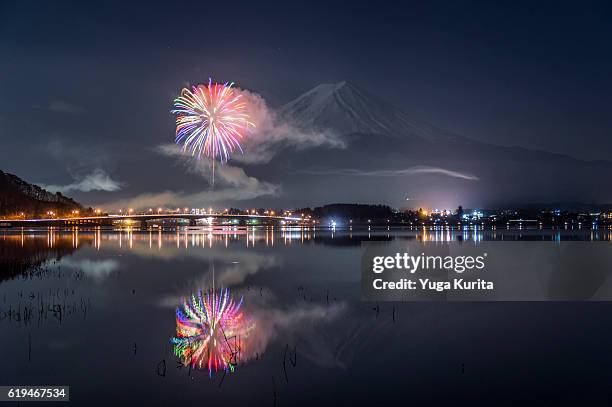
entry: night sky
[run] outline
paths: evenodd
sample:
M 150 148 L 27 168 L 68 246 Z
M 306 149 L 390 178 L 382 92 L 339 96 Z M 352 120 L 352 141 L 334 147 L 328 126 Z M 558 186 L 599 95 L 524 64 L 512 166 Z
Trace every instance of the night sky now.
M 235 81 L 239 87 L 261 95 L 273 110 L 322 83 L 350 82 L 424 121 L 478 141 L 505 146 L 517 146 L 565 154 L 584 160 L 609 160 L 612 149 L 612 74 L 612 12 L 604 3 L 547 3 L 439 2 L 407 3 L 401 7 L 378 2 L 365 6 L 327 2 L 300 7 L 284 2 L 259 2 L 256 7 L 236 2 L 180 2 L 128 4 L 124 2 L 5 2 L 0 2 L 0 168 L 32 182 L 58 187 L 86 204 L 120 205 L 142 194 L 183 193 L 183 202 L 196 197 L 198 207 L 209 182 L 185 162 L 160 152 L 160 147 L 174 140 L 174 118 L 170 113 L 172 101 L 184 85 L 205 82 L 210 76 L 219 81 Z M 270 162 L 245 167 L 235 162 L 249 188 L 268 190 L 250 200 L 221 194 L 214 200 L 220 204 L 253 205 L 304 205 L 329 203 L 328 195 L 312 186 L 307 198 L 288 186 L 307 176 L 274 158 Z M 329 149 L 324 146 L 287 152 L 279 150 L 276 157 L 292 154 L 309 154 L 311 166 L 329 166 Z M 374 194 L 369 200 L 397 204 L 417 192 L 408 190 L 380 198 Z M 454 205 L 467 199 L 456 190 L 440 203 Z M 244 184 L 229 180 L 226 187 L 244 189 Z M 347 200 L 368 200 L 367 195 L 347 196 Z M 557 199 L 553 193 L 532 198 Z M 341 153 L 352 155 L 350 143 Z

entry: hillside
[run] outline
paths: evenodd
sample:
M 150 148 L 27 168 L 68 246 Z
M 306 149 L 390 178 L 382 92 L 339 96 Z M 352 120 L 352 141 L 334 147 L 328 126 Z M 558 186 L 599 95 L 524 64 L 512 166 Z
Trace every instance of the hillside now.
M 597 205 L 612 201 L 611 182 L 605 175 L 612 171 L 612 161 L 588 161 L 561 154 L 513 146 L 504 146 L 477 140 L 442 129 L 411 114 L 351 83 L 341 83 L 319 85 L 280 108 L 280 116 L 305 133 L 321 131 L 334 134 L 346 144 L 344 149 L 318 149 L 308 154 L 286 151 L 269 164 L 276 167 L 277 174 L 300 173 L 300 182 L 283 182 L 283 191 L 287 196 L 320 197 L 323 181 L 326 201 L 371 201 L 374 195 L 377 201 L 401 207 L 409 200 L 411 205 L 453 208 L 460 204 L 477 207 L 487 206 L 491 207 L 514 206 L 521 203 L 544 202 L 592 202 Z
M 60 193 L 53 194 L 38 186 L 29 183 L 14 175 L 0 171 L 0 216 L 15 216 L 38 217 L 46 216 L 48 211 L 52 211 L 58 215 L 67 214 L 74 210 L 84 211 L 84 208 L 79 203 L 70 198 L 64 196 Z

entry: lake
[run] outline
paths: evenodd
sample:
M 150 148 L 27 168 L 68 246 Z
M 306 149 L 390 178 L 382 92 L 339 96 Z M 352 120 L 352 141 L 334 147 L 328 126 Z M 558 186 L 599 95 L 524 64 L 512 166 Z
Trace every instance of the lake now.
M 558 405 L 608 405 L 612 400 L 612 302 L 377 303 L 360 301 L 360 261 L 363 241 L 389 242 L 400 239 L 441 242 L 459 240 L 472 244 L 492 240 L 562 241 L 566 240 L 611 241 L 610 230 L 421 230 L 401 229 L 343 230 L 258 227 L 240 228 L 219 227 L 156 231 L 108 230 L 0 230 L 0 335 L 1 385 L 69 385 L 72 404 L 166 405 L 181 402 L 227 405 L 324 405 L 350 403 L 378 405 L 415 403 L 428 404 L 513 405 L 524 402 Z M 236 302 L 243 299 L 240 311 L 248 325 L 240 338 L 233 338 L 231 367 L 210 372 L 207 367 L 193 367 L 176 354 L 172 340 L 177 334 L 176 308 L 200 289 L 205 293 L 214 284 L 217 290 L 224 286 Z

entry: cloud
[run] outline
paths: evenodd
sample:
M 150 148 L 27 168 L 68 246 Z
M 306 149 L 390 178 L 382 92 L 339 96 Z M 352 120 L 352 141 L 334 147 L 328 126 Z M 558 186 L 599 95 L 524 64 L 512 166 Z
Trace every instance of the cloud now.
M 61 264 L 69 268 L 82 271 L 87 276 L 92 278 L 96 281 L 101 281 L 119 269 L 119 263 L 116 259 L 94 260 L 85 259 L 81 260 L 77 260 L 69 258 L 62 259 Z
M 81 113 L 85 111 L 85 109 L 81 107 L 62 100 L 55 100 L 49 103 L 48 110 L 59 113 L 65 113 L 76 114 Z
M 80 191 L 84 192 L 95 191 L 116 191 L 122 188 L 122 183 L 112 179 L 107 173 L 100 169 L 96 169 L 91 173 L 81 177 L 77 177 L 74 182 L 66 185 L 44 184 L 40 186 L 49 191 L 54 192 L 68 193 L 74 191 Z
M 98 145 L 97 146 L 90 142 L 83 144 L 74 141 L 85 137 L 81 134 L 62 134 L 55 132 L 56 133 L 45 134 L 45 139 L 49 140 L 46 144 L 39 146 L 43 153 L 54 159 L 67 168 L 70 173 L 82 173 L 87 172 L 95 168 L 106 168 L 111 165 L 112 158 L 114 153 Z
M 262 183 L 251 177 L 246 177 L 253 180 L 247 188 L 231 188 L 220 190 L 204 191 L 193 193 L 189 193 L 169 191 L 165 191 L 157 193 L 148 193 L 140 194 L 134 197 L 122 200 L 106 203 L 103 207 L 114 208 L 124 208 L 128 207 L 138 209 L 153 207 L 176 207 L 206 204 L 213 202 L 250 200 L 262 196 L 270 195 L 274 196 L 280 194 L 280 187 L 276 185 L 265 182 Z
M 191 193 L 168 191 L 153 193 L 144 193 L 131 198 L 105 204 L 105 207 L 118 208 L 129 207 L 134 208 L 188 206 L 205 203 L 225 201 L 237 201 L 248 200 L 264 196 L 277 196 L 281 190 L 280 185 L 269 183 L 247 175 L 242 168 L 226 165 L 216 165 L 215 170 L 215 189 Z M 207 160 L 199 160 L 193 157 L 174 144 L 158 146 L 155 150 L 159 153 L 176 159 L 178 164 L 183 166 L 187 172 L 203 177 L 212 185 L 212 168 Z
M 260 188 L 266 189 L 273 189 L 274 186 L 265 182 L 261 182 L 255 178 L 248 176 L 242 168 L 229 165 L 216 163 L 214 174 L 214 182 L 216 187 L 224 187 L 245 189 L 255 191 Z M 177 163 L 183 167 L 189 173 L 204 177 L 211 186 L 213 183 L 213 171 L 212 166 L 209 160 L 203 160 L 195 158 L 191 154 L 175 144 L 166 144 L 154 148 L 157 152 L 168 157 L 175 158 Z
M 268 270 L 281 265 L 280 259 L 272 254 L 264 254 L 252 251 L 234 250 L 230 248 L 219 252 L 199 251 L 190 252 L 190 256 L 201 260 L 214 261 L 216 265 L 215 281 L 219 286 L 232 287 L 241 285 L 249 278 L 264 270 Z M 170 244 L 164 246 L 164 250 L 151 250 L 148 245 L 134 245 L 131 249 L 131 253 L 142 257 L 153 258 L 165 261 L 174 261 L 178 258 L 185 258 L 185 248 Z M 199 275 L 192 280 L 183 280 L 190 286 L 200 287 L 208 285 L 213 278 L 210 274 Z M 169 296 L 162 301 L 172 306 L 176 305 L 180 301 L 181 296 Z
M 219 252 L 189 252 L 200 260 L 213 261 L 216 265 L 214 278 L 216 286 L 241 290 L 246 280 L 261 272 L 265 272 L 281 265 L 281 260 L 274 255 L 230 249 Z M 144 246 L 135 246 L 131 249 L 134 254 L 143 257 L 152 257 L 167 261 L 173 261 L 177 258 L 183 258 L 185 254 L 184 248 L 179 248 L 168 246 L 161 251 L 152 251 Z M 181 286 L 176 288 L 182 291 L 184 287 L 207 287 L 211 285 L 214 275 L 208 271 L 194 277 L 181 280 Z M 164 296 L 156 303 L 160 306 L 172 308 L 182 302 L 185 296 L 176 292 Z M 261 297 L 253 299 L 259 301 Z M 259 297 L 259 289 L 256 296 Z
M 281 117 L 274 111 L 268 107 L 265 101 L 260 95 L 241 89 L 237 89 L 237 93 L 241 94 L 246 103 L 247 112 L 256 126 L 252 133 L 244 142 L 244 148 L 248 153 L 235 155 L 234 159 L 241 162 L 252 164 L 269 162 L 277 153 L 286 148 L 301 150 L 318 147 L 337 148 L 346 148 L 346 143 L 340 136 L 331 131 L 318 131 L 299 128 L 289 121 Z
M 322 146 L 333 148 L 345 148 L 346 144 L 342 139 L 332 132 L 309 131 L 297 128 L 281 118 L 267 106 L 266 101 L 259 95 L 236 87 L 236 92 L 244 98 L 248 114 L 256 125 L 252 133 L 241 143 L 248 154 L 242 155 L 238 152 L 234 154 L 233 161 L 238 163 L 253 164 L 268 163 L 281 149 L 290 148 L 299 150 Z M 157 206 L 190 206 L 196 202 L 209 203 L 209 202 L 249 200 L 263 196 L 278 196 L 281 190 L 280 185 L 258 180 L 257 178 L 247 175 L 243 168 L 227 165 L 215 165 L 214 178 L 214 189 L 193 193 L 167 190 L 155 193 L 144 193 L 131 198 L 105 204 L 105 207 L 124 207 L 141 208 Z M 213 185 L 213 172 L 209 160 L 199 160 L 175 144 L 164 144 L 156 147 L 154 151 L 165 156 L 174 158 L 187 172 L 203 177 L 208 181 L 209 185 Z
M 282 308 L 258 301 L 259 294 L 255 294 L 251 291 L 250 295 L 244 297 L 249 305 L 249 315 L 255 323 L 256 328 L 249 336 L 249 352 L 244 357 L 249 360 L 263 353 L 273 341 L 283 337 L 283 342 L 292 343 L 300 342 L 300 353 L 310 360 L 322 366 L 332 367 L 341 367 L 340 363 L 332 357 L 321 357 L 322 346 L 312 346 L 311 342 L 320 342 L 320 336 L 329 331 L 329 325 L 343 316 L 346 312 L 347 306 L 342 302 L 325 305 L 302 303 L 297 303 L 292 306 Z
M 363 170 L 346 168 L 348 169 L 321 169 L 303 170 L 302 172 L 304 173 L 320 175 L 340 175 L 353 176 L 376 177 L 390 177 L 407 176 L 423 174 L 431 174 L 440 175 L 472 181 L 476 181 L 480 179 L 475 175 L 468 173 L 460 172 L 437 167 L 423 166 L 416 166 L 405 169 L 389 170 Z
M 259 164 L 268 162 L 283 149 L 289 148 L 297 150 L 301 150 L 318 147 L 337 148 L 346 148 L 346 143 L 340 136 L 331 131 L 318 131 L 299 128 L 267 106 L 265 100 L 258 94 L 235 87 L 235 92 L 241 96 L 246 106 L 246 112 L 255 126 L 250 134 L 242 140 L 241 144 L 245 152 L 244 156 L 239 150 L 234 152 L 232 159 L 238 162 L 250 164 Z

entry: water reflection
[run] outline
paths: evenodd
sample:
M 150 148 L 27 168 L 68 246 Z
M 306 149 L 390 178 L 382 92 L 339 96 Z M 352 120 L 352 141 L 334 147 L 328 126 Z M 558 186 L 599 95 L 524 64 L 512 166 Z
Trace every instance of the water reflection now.
M 3 291 L 0 306 L 0 321 L 25 327 L 33 325 L 39 326 L 50 321 L 60 324 L 68 317 L 76 315 L 86 317 L 91 303 L 88 297 L 81 295 L 75 285 L 85 277 L 82 268 L 62 267 L 62 262 L 78 250 L 71 239 L 58 239 L 54 229 L 45 234 L 31 234 L 21 233 L 3 234 L 0 238 L 0 285 L 15 280 L 21 283 L 19 290 Z M 93 243 L 91 237 L 83 240 L 84 246 L 89 246 Z
M 134 249 L 136 245 L 145 245 L 148 249 L 161 251 L 167 247 L 185 248 L 194 247 L 211 248 L 221 246 L 228 247 L 233 244 L 241 242 L 246 248 L 269 247 L 276 245 L 309 244 L 320 244 L 342 246 L 360 245 L 364 241 L 389 241 L 397 239 L 404 239 L 428 242 L 470 241 L 477 243 L 483 241 L 528 240 L 551 241 L 573 240 L 592 241 L 612 241 L 612 229 L 575 230 L 559 229 L 500 229 L 494 228 L 484 229 L 478 226 L 466 226 L 462 228 L 446 227 L 369 228 L 360 230 L 332 228 L 288 227 L 277 228 L 270 226 L 263 227 L 210 227 L 147 231 L 132 228 L 109 230 L 98 228 L 81 230 L 77 228 L 69 230 L 58 229 L 18 231 L 12 230 L 0 231 L 0 238 L 3 243 L 4 252 L 0 252 L 0 259 L 5 255 L 19 252 L 20 255 L 32 248 L 39 252 L 43 245 L 65 252 L 69 248 L 78 249 L 82 246 L 91 246 L 99 250 L 104 246 L 111 245 L 120 248 Z M 24 250 L 16 250 L 20 245 Z
M 0 235 L 0 280 L 5 280 L 19 277 L 24 278 L 43 277 L 43 274 L 51 272 L 46 266 L 49 260 L 60 261 L 62 257 L 70 255 L 77 250 L 71 238 L 67 239 L 57 239 L 56 231 L 52 230 L 47 233 L 30 234 L 22 233 L 5 233 Z M 91 239 L 87 238 L 84 243 L 87 245 L 91 245 Z
M 248 341 L 249 335 L 255 328 L 255 324 L 241 311 L 242 298 L 235 302 L 228 289 L 221 288 L 218 293 L 212 288 L 203 295 L 200 290 L 176 309 L 176 335 L 172 340 L 175 355 L 181 360 L 184 365 L 189 365 L 193 368 L 206 368 L 210 376 L 220 370 L 233 372 L 238 363 L 243 361 L 243 356 L 248 354 Z
M 392 401 L 400 387 L 425 400 L 432 395 L 420 386 L 430 389 L 443 385 L 456 391 L 455 382 L 473 393 L 495 392 L 510 382 L 525 386 L 524 366 L 515 365 L 519 355 L 529 354 L 529 376 L 542 385 L 541 395 L 550 390 L 546 380 L 558 370 L 567 376 L 555 375 L 555 387 L 561 382 L 574 385 L 587 377 L 603 378 L 588 385 L 602 390 L 611 359 L 604 340 L 610 308 L 605 304 L 502 304 L 459 304 L 369 303 L 360 301 L 360 263 L 362 242 L 408 240 L 437 243 L 451 241 L 478 244 L 483 241 L 541 240 L 554 242 L 566 240 L 611 240 L 610 230 L 554 230 L 458 228 L 321 228 L 223 227 L 141 231 L 136 229 L 0 230 L 0 329 L 9 334 L 0 336 L 0 357 L 11 369 L 11 383 L 68 383 L 76 389 L 73 403 L 82 404 L 102 386 L 108 390 L 101 396 L 108 404 L 120 398 L 124 403 L 171 404 L 179 394 L 184 401 L 235 404 L 273 404 L 276 399 L 287 405 L 353 402 L 378 404 Z M 224 294 L 206 297 L 214 282 L 216 287 L 229 287 L 239 309 L 243 323 L 232 321 L 213 326 L 222 309 Z M 418 387 L 403 378 L 421 376 Z M 584 366 L 571 360 L 602 361 Z M 495 326 L 494 341 L 486 327 Z M 460 376 L 463 362 L 469 375 Z M 185 299 L 201 287 L 202 293 Z M 483 378 L 494 380 L 483 387 Z M 224 374 L 238 366 L 234 375 Z

